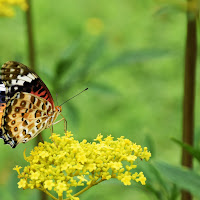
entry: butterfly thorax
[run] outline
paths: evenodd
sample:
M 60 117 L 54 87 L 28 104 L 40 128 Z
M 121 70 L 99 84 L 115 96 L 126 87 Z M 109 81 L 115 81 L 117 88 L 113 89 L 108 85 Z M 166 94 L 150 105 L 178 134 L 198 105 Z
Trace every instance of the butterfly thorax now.
M 48 120 L 46 126 L 46 128 L 48 128 L 53 125 L 53 124 L 58 116 L 62 111 L 62 107 L 60 106 L 55 106 L 52 112 L 48 113 L 48 115 L 51 120 Z
M 56 106 L 55 109 L 55 111 L 61 113 L 62 111 L 62 107 L 60 106 Z

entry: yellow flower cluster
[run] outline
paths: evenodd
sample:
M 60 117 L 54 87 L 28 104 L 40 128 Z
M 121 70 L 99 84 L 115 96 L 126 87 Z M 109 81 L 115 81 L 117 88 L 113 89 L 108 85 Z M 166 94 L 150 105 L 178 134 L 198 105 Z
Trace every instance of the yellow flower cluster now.
M 74 139 L 72 133 L 68 132 L 62 137 L 56 134 L 52 134 L 51 138 L 53 142 L 51 143 L 46 142 L 38 144 L 31 152 L 29 158 L 24 154 L 25 160 L 31 164 L 28 166 L 24 167 L 23 172 L 19 172 L 22 167 L 18 166 L 14 168 L 18 173 L 18 177 L 20 180 L 17 187 L 25 189 L 29 188 L 33 189 L 36 188 L 46 193 L 54 199 L 58 199 L 51 194 L 52 189 L 58 194 L 59 199 L 63 199 L 63 194 L 68 199 L 79 199 L 78 196 L 91 187 L 105 180 L 115 178 L 121 181 L 125 185 L 131 185 L 131 180 L 139 182 L 143 185 L 145 185 L 146 178 L 144 177 L 143 172 L 135 172 L 134 169 L 138 166 L 134 163 L 139 159 L 148 161 L 151 156 L 151 154 L 146 147 L 144 149 L 122 136 L 114 141 L 112 136 L 107 136 L 105 139 L 100 133 L 92 143 L 87 142 L 85 139 L 81 142 Z M 78 186 L 84 186 L 84 189 L 75 194 L 73 192 L 73 188 Z
M 28 5 L 26 0 L 0 0 L 0 16 L 5 16 L 10 17 L 14 16 L 15 12 L 14 13 L 14 8 L 12 7 L 17 6 L 18 6 L 23 10 L 25 11 L 26 9 L 27 11 Z

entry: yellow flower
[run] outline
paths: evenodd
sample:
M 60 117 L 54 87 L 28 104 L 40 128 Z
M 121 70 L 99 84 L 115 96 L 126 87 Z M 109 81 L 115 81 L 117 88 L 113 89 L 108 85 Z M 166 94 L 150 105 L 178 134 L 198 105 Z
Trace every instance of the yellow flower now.
M 15 169 L 14 167 L 13 170 L 17 171 L 18 174 L 20 174 L 20 169 L 23 167 L 16 165 Z
M 27 185 L 27 181 L 25 179 L 21 179 L 18 183 L 18 188 L 23 188 L 24 189 Z
M 49 156 L 49 153 L 46 151 L 41 151 L 40 155 L 43 159 L 44 158 Z
M 113 169 L 120 170 L 118 169 L 122 168 L 122 166 L 123 166 L 121 162 L 111 162 L 110 165 L 111 168 Z
M 96 164 L 94 163 L 92 164 L 87 164 L 86 166 L 87 170 L 89 170 L 91 172 L 96 169 Z
M 132 180 L 131 173 L 127 171 L 126 171 L 124 175 L 123 173 L 123 179 L 122 177 L 121 182 L 125 183 L 123 184 L 126 185 L 131 185 L 131 178 Z
M 136 180 L 136 182 L 139 182 L 140 181 L 142 185 L 145 185 L 146 180 L 146 176 L 145 178 L 143 172 L 141 172 L 140 171 L 139 176 Z
M 25 189 L 29 188 L 32 189 L 36 188 L 46 192 L 46 190 L 50 191 L 55 190 L 58 196 L 61 196 L 66 193 L 67 199 L 78 199 L 78 195 L 82 193 L 92 186 L 109 179 L 114 178 L 118 179 L 125 185 L 131 185 L 131 180 L 139 182 L 144 186 L 146 179 L 143 172 L 133 172 L 137 167 L 138 162 L 143 159 L 147 161 L 151 155 L 145 146 L 144 151 L 141 146 L 136 144 L 122 136 L 116 140 L 110 135 L 105 138 L 100 133 L 97 137 L 91 144 L 84 139 L 81 143 L 73 138 L 71 132 L 68 132 L 63 136 L 53 133 L 51 137 L 53 143 L 46 142 L 40 143 L 31 151 L 30 156 L 26 156 L 24 150 L 24 159 L 30 164 L 25 167 L 22 173 L 19 171 L 21 167 L 17 166 L 14 169 L 19 175 L 20 180 L 17 187 Z M 82 186 L 83 188 L 77 195 L 72 192 L 78 186 Z
M 63 192 L 67 190 L 67 187 L 66 183 L 62 182 L 58 182 L 56 187 L 56 191 L 58 194 L 58 196 L 62 196 Z
M 37 180 L 39 178 L 40 174 L 41 173 L 37 171 L 35 172 L 31 171 L 30 179 L 31 178 L 33 180 Z
M 81 176 L 77 176 L 77 177 L 80 181 L 85 182 L 83 181 L 87 182 L 87 178 L 86 180 L 82 174 Z
M 103 135 L 99 134 L 98 135 L 96 139 L 94 139 L 94 141 L 98 141 L 101 142 L 103 137 Z
M 52 180 L 46 180 L 44 183 L 44 188 L 49 189 L 47 190 L 52 190 L 52 189 L 55 185 Z
M 19 7 L 23 10 L 26 11 L 28 9 L 28 5 L 26 0 L 0 0 L 0 16 L 6 16 L 10 17 L 14 16 L 15 12 L 14 11 L 14 6 L 18 6 Z

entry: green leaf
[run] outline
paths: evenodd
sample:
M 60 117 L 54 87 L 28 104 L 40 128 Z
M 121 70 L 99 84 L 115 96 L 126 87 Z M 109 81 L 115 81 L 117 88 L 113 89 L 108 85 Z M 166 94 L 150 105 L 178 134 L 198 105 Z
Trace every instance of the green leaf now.
M 155 164 L 149 163 L 142 163 L 142 166 L 138 166 L 138 172 L 142 171 L 146 177 L 147 178 L 146 185 L 141 187 L 141 189 L 142 189 L 149 192 L 150 193 L 151 193 L 156 196 L 155 197 L 154 199 L 164 200 L 169 199 L 169 197 L 171 193 L 171 184 L 167 181 L 166 180 L 154 165 Z
M 102 36 L 94 43 L 85 56 L 85 59 L 83 60 L 83 64 L 74 76 L 75 78 L 79 79 L 79 82 L 81 82 L 86 79 L 86 78 L 90 73 L 91 75 L 91 67 L 94 67 L 95 65 L 102 56 L 103 53 L 105 49 L 105 38 Z
M 200 128 L 199 125 L 196 129 L 195 134 L 194 147 L 198 149 L 200 149 Z
M 56 66 L 56 77 L 59 77 L 65 74 L 72 66 L 74 62 L 75 62 L 79 55 L 81 43 L 79 39 L 78 41 L 76 41 L 63 52 L 59 60 L 57 61 Z
M 164 17 L 169 16 L 173 14 L 177 13 L 177 11 L 174 6 L 167 4 L 169 5 L 163 5 L 157 8 L 154 13 L 155 16 L 166 16 Z
M 151 175 L 152 173 L 155 178 L 154 183 L 156 180 L 156 184 L 154 185 L 157 185 L 158 184 L 161 189 L 160 190 L 162 193 L 162 195 L 169 195 L 170 191 L 170 188 L 168 183 L 162 176 L 162 175 L 154 165 L 155 164 L 152 164 L 148 166 L 150 170 L 151 171 L 149 171 Z M 148 183 L 148 185 L 150 184 L 152 183 Z
M 10 177 L 8 178 L 10 178 L 8 182 L 8 188 L 9 192 L 7 193 L 10 193 L 12 195 L 12 199 L 18 200 L 19 198 L 20 200 L 18 191 L 19 189 L 17 183 L 19 180 L 17 177 L 17 173 L 12 173 Z
M 105 40 L 103 36 L 102 36 L 94 43 L 85 56 L 85 59 L 81 62 L 84 63 L 80 66 L 76 67 L 76 68 L 65 81 L 62 85 L 61 88 L 71 87 L 78 84 L 83 84 L 88 80 L 89 76 L 93 77 L 95 76 L 91 76 L 91 67 L 95 67 L 94 66 L 98 60 L 102 55 L 104 51 L 105 47 Z
M 151 134 L 150 136 L 149 134 L 145 136 L 144 141 L 144 146 L 146 146 L 151 153 L 152 157 L 151 155 L 151 159 L 155 157 L 156 153 L 155 148 L 155 143 L 152 137 L 151 138 Z
M 178 140 L 174 138 L 171 139 L 178 144 L 183 148 L 195 158 L 200 162 L 200 150 L 197 149 L 189 145 Z
M 102 35 L 92 46 L 89 50 L 85 58 L 84 63 L 82 67 L 82 68 L 84 71 L 88 71 L 97 61 L 102 55 L 105 49 L 105 39 Z
M 169 51 L 168 50 L 158 49 L 144 49 L 142 50 L 138 50 L 136 51 L 132 50 L 128 51 L 122 53 L 104 66 L 103 70 L 109 69 L 109 68 L 118 66 L 123 65 L 127 65 L 134 64 L 138 63 L 145 62 L 152 59 L 156 59 L 169 55 Z
M 172 191 L 171 189 L 171 194 L 169 199 L 172 200 L 176 200 L 178 198 L 180 191 L 177 187 L 176 184 L 173 184 Z
M 160 162 L 156 162 L 156 164 L 155 165 L 160 172 L 164 176 L 173 183 L 177 185 L 180 189 L 184 189 L 184 190 L 188 191 L 194 195 L 200 197 L 200 176 L 196 173 L 188 169 L 184 168 L 177 167 L 170 165 L 166 163 Z

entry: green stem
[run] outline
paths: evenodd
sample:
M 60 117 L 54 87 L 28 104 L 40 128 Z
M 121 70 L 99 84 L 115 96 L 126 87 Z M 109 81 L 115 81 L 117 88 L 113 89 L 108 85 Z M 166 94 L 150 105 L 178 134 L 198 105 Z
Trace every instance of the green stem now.
M 63 196 L 64 195 L 58 197 L 59 200 L 63 200 Z
M 91 183 L 89 186 L 85 187 L 85 188 L 74 195 L 72 196 L 77 197 L 78 196 L 89 189 L 93 186 L 94 186 L 105 180 L 106 179 L 102 179 L 96 182 Z M 64 200 L 71 200 L 68 198 L 66 199 Z
M 43 192 L 47 194 L 49 196 L 54 200 L 59 200 L 55 197 L 50 193 L 46 190 L 38 188 L 36 188 Z

